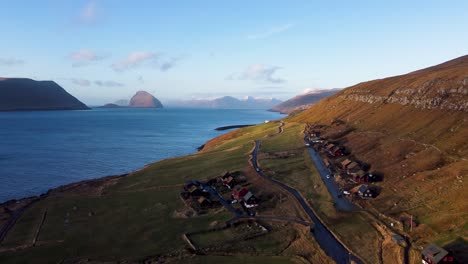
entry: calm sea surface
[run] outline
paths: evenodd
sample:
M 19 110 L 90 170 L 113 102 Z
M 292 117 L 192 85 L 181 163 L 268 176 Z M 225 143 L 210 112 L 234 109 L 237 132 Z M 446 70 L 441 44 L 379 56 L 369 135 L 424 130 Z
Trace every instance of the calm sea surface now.
M 214 128 L 228 125 L 261 123 L 266 120 L 280 119 L 283 115 L 262 110 L 176 109 L 94 109 L 87 111 L 52 111 L 30 112 L 0 112 L 0 202 L 32 195 L 37 195 L 57 186 L 86 179 L 125 173 L 142 167 L 146 164 L 162 159 L 196 152 L 196 148 L 215 136 L 225 133 L 227 131 L 215 131 Z

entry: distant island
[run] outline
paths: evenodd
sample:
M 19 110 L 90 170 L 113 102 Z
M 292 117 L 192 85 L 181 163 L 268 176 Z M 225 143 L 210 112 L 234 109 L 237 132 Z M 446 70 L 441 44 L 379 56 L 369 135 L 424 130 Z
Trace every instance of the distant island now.
M 0 111 L 21 111 L 44 110 L 85 110 L 89 109 L 86 105 L 70 94 L 59 85 L 53 81 L 37 81 L 25 78 L 0 78 Z
M 283 101 L 273 98 L 256 98 L 249 96 L 244 99 L 238 99 L 234 97 L 230 96 L 221 97 L 212 99 L 202 99 L 182 100 L 169 102 L 168 105 L 175 107 L 198 108 L 230 109 L 268 109 L 273 107 L 281 103 Z
M 163 108 L 162 104 L 159 100 L 149 93 L 145 91 L 138 91 L 130 100 L 130 101 L 124 99 L 120 100 L 117 101 L 113 103 L 109 103 L 99 107 L 100 108 Z

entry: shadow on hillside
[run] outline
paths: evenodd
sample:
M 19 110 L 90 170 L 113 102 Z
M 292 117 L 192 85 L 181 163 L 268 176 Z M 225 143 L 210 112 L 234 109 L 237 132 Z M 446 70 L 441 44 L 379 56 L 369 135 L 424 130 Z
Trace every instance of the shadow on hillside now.
M 445 249 L 452 252 L 454 257 L 456 261 L 456 262 L 453 263 L 468 263 L 468 242 L 463 238 L 462 237 L 458 237 L 457 239 L 450 243 L 444 246 Z
M 372 182 L 380 182 L 384 181 L 384 174 L 382 172 L 376 171 L 377 172 L 372 172 L 372 178 L 368 179 Z

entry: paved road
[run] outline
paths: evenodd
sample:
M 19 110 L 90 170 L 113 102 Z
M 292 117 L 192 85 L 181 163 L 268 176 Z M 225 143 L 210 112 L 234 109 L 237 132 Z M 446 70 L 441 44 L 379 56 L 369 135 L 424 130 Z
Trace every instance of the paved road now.
M 340 188 L 334 180 L 333 176 L 331 175 L 330 179 L 327 179 L 326 176 L 331 174 L 329 170 L 325 165 L 319 154 L 311 147 L 308 147 L 309 154 L 316 167 L 320 174 L 322 179 L 335 202 L 335 209 L 342 211 L 356 211 L 361 210 L 347 199 L 344 196 L 340 195 Z M 395 229 L 389 226 L 384 222 L 381 223 L 385 225 L 395 233 L 400 235 L 404 237 L 407 244 L 404 250 L 404 263 L 409 263 L 409 252 L 410 244 L 409 239 L 402 234 L 398 233 Z M 311 143 L 307 139 L 303 138 L 306 143 Z M 379 217 L 373 216 L 377 219 Z
M 335 202 L 335 209 L 342 211 L 355 211 L 360 209 L 352 203 L 342 195 L 339 187 L 335 181 L 333 176 L 330 171 L 325 165 L 319 154 L 311 147 L 308 146 L 309 154 L 315 165 L 321 177 L 329 192 L 333 198 Z M 330 179 L 327 179 L 326 175 L 330 175 Z M 306 143 L 310 143 L 306 139 L 305 140 Z
M 259 176 L 281 187 L 293 195 L 299 203 L 315 224 L 314 228 L 312 230 L 313 235 L 321 247 L 325 252 L 328 255 L 338 264 L 343 264 L 350 263 L 351 260 L 359 264 L 363 262 L 360 259 L 349 252 L 333 235 L 323 224 L 317 217 L 313 211 L 297 190 L 288 186 L 281 182 L 267 176 L 262 172 L 258 166 L 257 159 L 257 155 L 260 143 L 258 139 L 255 143 L 255 147 L 252 153 L 252 163 L 254 168 Z

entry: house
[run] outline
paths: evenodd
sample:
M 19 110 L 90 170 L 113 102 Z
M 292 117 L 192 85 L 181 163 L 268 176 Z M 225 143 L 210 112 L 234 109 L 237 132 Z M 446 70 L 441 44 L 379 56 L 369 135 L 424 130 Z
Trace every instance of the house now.
M 361 168 L 359 164 L 356 162 L 355 161 L 351 162 L 351 163 L 347 165 L 346 169 L 346 173 L 349 175 L 353 175 L 359 171 L 361 170 Z
M 243 200 L 244 196 L 245 196 L 250 192 L 245 188 L 243 188 L 239 190 L 235 190 L 232 194 L 233 199 L 239 200 L 237 201 Z
M 358 190 L 358 195 L 362 198 L 371 198 L 375 197 L 375 192 L 367 185 L 361 185 Z
M 369 178 L 368 179 L 368 174 L 367 174 L 362 170 L 360 170 L 354 173 L 351 173 L 352 177 L 353 175 L 353 180 L 356 182 L 368 182 Z
M 455 263 L 455 261 L 453 257 L 449 252 L 442 248 L 432 243 L 431 243 L 424 248 L 421 253 L 422 261 L 423 264 L 431 264 L 450 263 Z
M 335 145 L 332 149 L 329 150 L 329 153 L 333 156 L 342 156 L 344 155 L 341 147 Z
M 235 185 L 236 183 L 234 179 L 230 174 L 229 176 L 225 177 L 222 178 L 222 182 L 223 186 L 227 187 L 228 189 L 232 189 Z
M 330 143 L 325 146 L 326 151 L 332 156 L 342 156 L 343 154 L 341 147 L 338 146 L 332 143 Z
M 189 185 L 191 186 L 187 188 L 187 192 L 188 192 L 190 196 L 195 197 L 201 196 L 205 196 L 208 194 L 204 192 L 197 186 L 195 185 Z
M 252 208 L 258 206 L 258 199 L 253 195 L 248 198 L 249 199 L 244 198 L 244 203 L 243 203 L 246 208 Z
M 351 163 L 353 162 L 349 159 L 345 159 L 345 160 L 341 162 L 342 169 L 345 170 L 346 170 L 347 166 Z
M 244 206 L 248 208 L 252 208 L 253 207 L 258 206 L 258 199 L 249 191 L 245 188 L 243 188 L 241 189 L 233 192 L 232 197 L 240 202 L 241 201 L 243 201 Z
M 325 146 L 325 150 L 328 152 L 330 152 L 333 147 L 334 147 L 336 146 L 332 143 L 330 143 Z
M 202 207 L 206 207 L 211 206 L 211 202 L 208 198 L 204 197 L 200 197 L 196 200 L 198 204 Z

